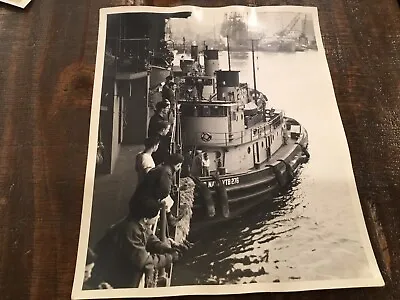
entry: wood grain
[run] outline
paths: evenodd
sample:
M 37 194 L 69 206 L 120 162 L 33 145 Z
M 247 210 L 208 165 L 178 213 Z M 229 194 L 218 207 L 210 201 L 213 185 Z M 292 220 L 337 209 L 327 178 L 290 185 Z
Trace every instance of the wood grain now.
M 33 0 L 24 11 L 0 3 L 0 137 L 0 299 L 70 299 L 76 256 L 82 204 L 84 178 L 86 163 L 90 111 L 98 28 L 98 11 L 100 7 L 123 5 L 133 1 L 91 0 Z M 288 4 L 318 6 L 321 29 L 337 100 L 347 136 L 360 197 L 372 243 L 387 285 L 383 288 L 338 290 L 265 295 L 225 296 L 219 298 L 279 299 L 400 299 L 400 83 L 400 10 L 396 0 L 274 1 L 189 1 L 156 0 L 143 2 L 150 5 L 177 5 L 181 4 L 208 5 L 246 4 L 269 5 Z

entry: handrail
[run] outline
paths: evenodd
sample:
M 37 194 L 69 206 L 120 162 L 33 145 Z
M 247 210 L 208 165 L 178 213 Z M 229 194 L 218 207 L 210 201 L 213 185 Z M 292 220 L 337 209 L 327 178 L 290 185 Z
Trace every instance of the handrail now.
M 175 139 L 174 140 L 179 149 L 174 149 L 176 153 L 176 151 L 181 151 L 182 149 L 181 145 L 182 141 L 181 130 L 180 116 L 180 112 L 178 112 L 176 102 L 175 103 L 175 122 L 174 122 L 176 130 L 172 131 L 176 134 L 174 135 Z M 175 183 L 177 187 L 177 196 L 175 200 L 176 202 L 176 213 L 177 217 L 179 215 L 180 201 L 180 178 L 181 170 L 177 170 L 179 171 L 176 174 Z M 169 277 L 168 275 L 166 286 L 170 286 L 171 284 L 172 272 L 173 268 L 173 264 L 172 262 L 169 271 Z M 174 236 L 174 240 L 176 240 L 177 236 L 177 232 L 175 229 Z
M 267 126 L 272 125 L 279 119 L 280 119 L 280 114 L 277 114 L 277 115 L 270 119 L 266 122 L 265 122 Z M 223 134 L 227 133 L 234 134 L 239 134 L 247 131 L 243 131 L 227 132 L 218 132 L 208 131 L 208 133 L 215 134 Z M 260 123 L 257 123 L 246 129 L 252 129 L 252 127 L 256 127 L 255 126 Z M 196 133 L 200 133 L 202 132 L 198 132 Z M 197 117 L 192 117 L 195 118 Z
M 269 132 L 271 131 L 270 126 L 274 124 L 268 124 L 263 126 L 253 128 L 249 128 L 249 129 L 245 131 L 235 132 L 230 133 L 228 132 L 206 132 L 212 135 L 212 142 L 204 142 L 204 144 L 225 144 L 226 146 L 234 144 L 240 142 L 240 144 L 250 142 L 261 137 L 266 137 Z M 190 140 L 194 140 L 199 141 L 203 132 L 192 132 L 192 131 L 184 136 Z M 257 130 L 256 134 L 253 130 Z
M 140 281 L 139 284 L 139 288 L 144 288 L 146 283 L 146 272 L 144 271 Z M 160 216 L 159 213 L 156 218 L 155 224 L 152 226 L 151 230 L 153 234 L 156 234 L 157 227 Z
M 168 238 L 167 233 L 166 207 L 164 205 L 158 215 L 155 223 L 151 229 L 154 235 L 156 232 L 158 225 L 160 225 L 160 237 L 159 237 L 162 242 L 166 242 Z M 170 153 L 175 151 L 174 147 L 175 143 L 176 135 L 177 114 L 176 107 L 175 103 L 175 111 L 174 122 L 173 124 L 170 145 Z M 139 284 L 139 287 L 143 288 L 147 288 L 146 283 L 146 275 L 147 277 L 146 271 L 144 271 Z M 172 263 L 168 275 L 166 279 L 166 285 L 168 286 L 170 285 L 172 270 Z M 159 273 L 160 276 L 164 276 L 165 272 L 165 269 L 161 269 Z M 179 210 L 179 199 L 177 207 Z M 179 198 L 179 188 L 178 190 L 178 200 Z M 178 183 L 179 185 L 179 180 Z

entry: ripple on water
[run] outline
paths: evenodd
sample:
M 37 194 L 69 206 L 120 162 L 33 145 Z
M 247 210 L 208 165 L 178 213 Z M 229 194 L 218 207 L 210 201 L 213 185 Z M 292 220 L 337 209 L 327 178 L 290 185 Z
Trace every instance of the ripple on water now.
M 310 116 L 303 106 L 306 105 L 322 109 L 313 97 L 308 97 L 310 89 L 315 91 L 314 85 L 298 86 L 295 92 L 290 90 L 275 89 L 277 77 L 274 67 L 279 69 L 283 75 L 292 72 L 292 65 L 303 64 L 305 73 L 309 66 L 313 64 L 317 56 L 310 52 L 303 56 L 303 60 L 295 59 L 295 56 L 276 56 L 274 61 L 269 55 L 260 55 L 260 61 L 271 66 L 259 74 L 260 86 L 266 89 L 268 98 L 275 102 L 277 107 L 284 109 L 288 115 L 298 116 L 300 122 L 304 122 L 310 136 L 310 148 L 311 160 L 305 165 L 300 167 L 296 178 L 282 193 L 273 199 L 269 199 L 237 219 L 218 226 L 217 230 L 210 230 L 200 234 L 193 248 L 188 251 L 181 261 L 174 266 L 172 285 L 199 284 L 215 284 L 265 282 L 283 282 L 288 281 L 337 279 L 367 274 L 367 263 L 359 238 L 359 234 L 354 221 L 354 216 L 348 202 L 341 199 L 348 188 L 347 183 L 338 176 L 330 178 L 340 173 L 332 153 L 326 150 L 326 134 L 319 129 L 324 124 L 318 119 Z M 241 73 L 241 82 L 252 80 L 252 73 L 245 69 Z M 302 93 L 303 100 L 309 103 L 293 102 L 293 98 Z M 232 59 L 232 66 L 239 62 Z M 290 76 L 286 80 L 297 81 Z

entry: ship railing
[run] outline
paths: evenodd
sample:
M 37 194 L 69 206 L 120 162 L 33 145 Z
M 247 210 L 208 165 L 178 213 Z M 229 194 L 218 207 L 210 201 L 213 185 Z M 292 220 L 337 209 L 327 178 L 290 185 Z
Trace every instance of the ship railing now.
M 150 287 L 151 283 L 150 285 L 149 279 L 154 276 L 153 270 L 148 269 L 144 271 L 139 284 L 139 288 L 141 288 Z M 156 234 L 156 232 L 160 219 L 160 214 L 158 214 L 156 218 L 156 220 L 155 224 L 151 226 L 151 230 L 153 234 Z
M 283 121 L 283 114 L 281 113 L 274 113 L 270 118 L 268 121 L 269 123 L 274 129 L 278 127 Z
M 171 282 L 172 270 L 173 266 L 172 263 L 167 273 L 165 269 L 155 270 L 150 265 L 150 268 L 144 270 L 139 286 L 139 288 L 148 288 L 157 287 L 157 277 L 166 277 L 166 286 L 170 286 Z M 169 149 L 171 153 L 179 152 L 180 150 L 181 139 L 180 134 L 180 124 L 179 113 L 175 102 L 174 110 L 174 121 L 172 125 L 172 131 L 170 145 Z M 163 206 L 158 215 L 155 223 L 151 229 L 154 235 L 159 227 L 159 234 L 158 238 L 163 242 L 167 243 L 169 236 L 166 214 L 166 208 L 167 207 Z M 180 195 L 179 190 L 180 172 L 177 172 L 176 176 L 177 175 L 174 179 L 174 183 L 178 185 L 176 199 L 173 200 L 177 202 L 177 212 L 179 212 Z M 154 272 L 157 272 L 156 277 Z M 176 238 L 174 236 L 174 241 Z
M 262 122 L 263 120 L 263 115 L 261 114 L 257 114 L 253 116 L 249 116 L 245 118 L 245 125 L 248 127 L 252 127 L 257 124 Z
M 261 121 L 257 119 L 252 126 L 247 126 L 247 130 L 234 132 L 215 132 L 213 131 L 185 132 L 183 136 L 186 144 L 190 144 L 228 146 L 239 145 L 245 143 L 251 142 L 270 135 L 273 130 L 277 128 L 281 125 L 283 121 L 283 117 L 282 112 L 276 112 L 267 117 L 266 122 L 261 125 Z
M 185 133 L 184 137 L 185 143 L 189 144 L 208 145 L 229 146 L 238 145 L 249 142 L 257 140 L 263 137 L 267 137 L 271 131 L 271 126 L 267 124 L 259 127 L 251 128 L 250 130 L 234 132 L 191 132 Z

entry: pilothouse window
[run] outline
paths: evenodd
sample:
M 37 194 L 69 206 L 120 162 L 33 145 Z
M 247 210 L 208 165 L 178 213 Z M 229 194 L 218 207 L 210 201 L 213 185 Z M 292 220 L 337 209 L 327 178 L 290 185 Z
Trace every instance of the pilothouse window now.
M 182 114 L 187 117 L 226 117 L 227 115 L 227 108 L 222 106 L 208 106 L 210 105 L 205 106 L 199 105 L 200 106 L 184 105 L 181 108 Z

